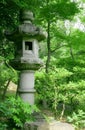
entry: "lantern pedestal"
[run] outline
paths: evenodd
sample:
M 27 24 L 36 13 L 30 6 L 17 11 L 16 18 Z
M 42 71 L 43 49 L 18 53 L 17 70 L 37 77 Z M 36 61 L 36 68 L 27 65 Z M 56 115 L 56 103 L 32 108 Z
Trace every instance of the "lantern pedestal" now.
M 34 71 L 28 70 L 27 71 L 25 70 L 23 71 L 21 71 L 19 83 L 18 92 L 19 96 L 25 101 L 23 102 L 27 102 L 32 105 L 34 104 L 34 95 L 35 91 L 34 86 Z

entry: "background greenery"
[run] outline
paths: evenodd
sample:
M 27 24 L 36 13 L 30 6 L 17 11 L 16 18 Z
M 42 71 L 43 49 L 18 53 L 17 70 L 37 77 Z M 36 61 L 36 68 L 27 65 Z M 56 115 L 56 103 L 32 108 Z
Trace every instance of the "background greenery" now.
M 17 84 L 18 78 L 17 72 L 9 65 L 9 60 L 14 58 L 14 43 L 11 42 L 6 39 L 4 35 L 4 31 L 8 29 L 11 30 L 15 30 L 16 28 L 19 24 L 20 14 L 20 10 L 22 9 L 26 9 L 31 10 L 33 13 L 34 11 L 35 19 L 34 23 L 39 26 L 40 26 L 44 29 L 43 30 L 47 32 L 47 37 L 44 41 L 40 43 L 40 56 L 43 61 L 44 61 L 44 65 L 36 72 L 35 77 L 35 88 L 37 92 L 36 95 L 36 103 L 39 107 L 45 109 L 49 109 L 52 113 L 53 111 L 54 116 L 59 120 L 70 122 L 74 124 L 76 128 L 83 129 L 85 126 L 85 70 L 85 27 L 84 29 L 85 23 L 85 19 L 84 15 L 85 9 L 84 8 L 85 1 L 83 0 L 74 1 L 66 0 L 28 0 L 1 0 L 0 3 L 0 98 L 6 100 L 7 93 L 7 89 L 11 81 Z M 5 117 L 9 110 L 5 111 L 6 106 L 6 102 L 3 102 L 5 103 L 0 105 L 3 106 L 4 104 L 4 108 L 0 106 L 0 113 L 3 110 Z M 75 23 L 77 27 L 79 28 L 75 28 Z M 1 118 L 2 120 L 2 115 L 0 114 Z M 8 117 L 11 117 L 10 113 Z M 4 123 L 3 122 L 0 124 L 0 125 Z M 13 106 L 10 107 L 13 108 Z M 17 124 L 16 121 L 15 124 Z

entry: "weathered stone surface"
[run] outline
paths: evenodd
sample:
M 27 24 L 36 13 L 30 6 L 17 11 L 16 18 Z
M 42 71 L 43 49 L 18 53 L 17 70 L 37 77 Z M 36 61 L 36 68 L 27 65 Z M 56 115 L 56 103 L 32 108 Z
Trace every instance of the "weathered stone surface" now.
M 55 122 L 51 122 L 53 123 L 44 123 L 40 126 L 39 126 L 37 130 L 74 130 L 74 128 L 72 127 L 73 126 L 67 123 Z
M 23 10 L 21 13 L 20 18 L 20 25 L 15 29 L 17 30 L 10 31 L 12 30 L 7 30 L 5 33 L 6 36 L 9 40 L 14 42 L 15 46 L 15 57 L 14 59 L 10 61 L 10 65 L 15 69 L 21 71 L 18 87 L 18 93 L 21 98 L 26 102 L 30 103 L 32 106 L 34 103 L 34 95 L 35 91 L 34 86 L 34 76 L 35 70 L 38 70 L 41 66 L 43 64 L 41 59 L 39 57 L 39 47 L 38 43 L 46 38 L 46 34 L 42 31 L 42 29 L 33 24 L 33 18 L 34 20 L 33 13 L 31 11 L 27 10 Z
M 34 86 L 34 71 L 28 70 L 30 71 L 27 70 L 25 70 L 21 72 L 20 77 L 18 90 L 19 96 L 24 100 L 22 101 L 27 102 L 31 104 L 32 106 L 34 103 L 34 95 L 35 91 Z
M 67 123 L 57 122 L 58 121 L 54 121 L 49 123 L 45 122 L 36 122 L 30 123 L 26 123 L 25 128 L 25 130 L 75 130 L 73 126 Z
M 12 60 L 11 62 L 10 60 L 10 65 L 15 69 L 20 71 L 23 70 L 38 70 L 42 65 L 42 63 L 41 62 L 37 63 L 29 63 L 31 62 L 28 63 L 24 62 L 26 63 L 21 63 L 21 62 L 16 60 Z
M 22 16 L 21 20 L 23 20 L 21 22 L 26 20 L 29 21 L 33 21 L 34 19 L 33 13 L 30 11 L 26 10 L 22 11 L 24 10 L 21 10 L 21 14 Z
M 42 31 L 42 29 L 34 25 L 32 22 L 34 18 L 33 15 L 33 13 L 27 10 L 25 12 L 25 9 L 22 13 L 20 20 L 21 18 L 23 22 L 24 23 L 22 23 L 18 26 L 16 30 L 12 31 L 8 30 L 5 31 L 5 35 L 7 38 L 8 39 L 11 41 L 15 41 L 15 42 L 20 39 L 23 39 L 23 37 L 26 37 L 30 39 L 30 38 L 37 39 L 39 41 L 41 41 L 45 39 L 47 34 L 47 33 Z

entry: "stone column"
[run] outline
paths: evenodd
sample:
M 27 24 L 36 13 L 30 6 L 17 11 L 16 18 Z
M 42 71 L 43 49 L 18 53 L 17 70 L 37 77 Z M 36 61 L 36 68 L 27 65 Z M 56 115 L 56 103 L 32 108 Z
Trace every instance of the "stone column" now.
M 34 104 L 34 95 L 35 91 L 34 86 L 34 71 L 32 70 L 23 70 L 22 72 L 21 70 L 20 76 L 19 85 L 18 92 L 21 98 L 26 102 L 27 102 L 32 105 Z

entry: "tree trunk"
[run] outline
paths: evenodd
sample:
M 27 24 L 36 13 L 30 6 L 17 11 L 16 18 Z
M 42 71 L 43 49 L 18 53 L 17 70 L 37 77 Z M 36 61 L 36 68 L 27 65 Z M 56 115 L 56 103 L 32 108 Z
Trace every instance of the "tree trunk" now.
M 65 109 L 65 103 L 63 103 L 63 106 L 60 118 L 61 121 L 64 115 Z
M 51 55 L 50 42 L 50 21 L 48 19 L 47 28 L 47 35 L 48 33 L 47 42 L 47 58 L 46 63 L 45 72 L 48 73 L 49 71 L 48 72 L 49 66 Z M 46 109 L 48 107 L 46 99 L 43 99 L 43 107 Z
M 54 112 L 55 120 L 57 117 L 57 96 L 58 92 L 56 87 L 54 87 Z
M 70 45 L 70 54 L 73 60 L 74 60 L 74 57 L 72 47 Z
M 46 73 L 48 73 L 48 70 L 50 61 L 51 55 L 50 42 L 50 21 L 48 21 L 47 32 L 48 35 L 47 40 L 47 51 L 48 49 L 47 55 L 46 68 Z

